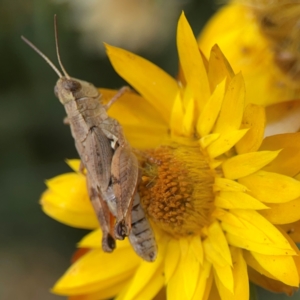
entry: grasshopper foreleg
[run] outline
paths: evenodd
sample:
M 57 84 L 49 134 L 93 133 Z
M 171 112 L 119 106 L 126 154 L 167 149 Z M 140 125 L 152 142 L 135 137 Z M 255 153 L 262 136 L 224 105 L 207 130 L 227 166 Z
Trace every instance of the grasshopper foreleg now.
M 131 89 L 127 86 L 125 86 L 118 90 L 118 91 L 109 101 L 105 106 L 104 104 L 104 108 L 107 110 L 125 93 L 131 91 Z

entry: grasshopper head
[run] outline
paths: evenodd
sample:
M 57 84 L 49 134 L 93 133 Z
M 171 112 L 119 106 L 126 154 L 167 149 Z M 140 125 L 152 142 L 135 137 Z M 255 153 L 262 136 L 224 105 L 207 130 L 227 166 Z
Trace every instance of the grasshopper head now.
M 55 94 L 59 100 L 63 105 L 71 101 L 76 101 L 85 98 L 98 98 L 100 94 L 99 93 L 97 88 L 92 84 L 88 82 L 77 79 L 72 78 L 60 77 L 55 86 L 54 91 Z

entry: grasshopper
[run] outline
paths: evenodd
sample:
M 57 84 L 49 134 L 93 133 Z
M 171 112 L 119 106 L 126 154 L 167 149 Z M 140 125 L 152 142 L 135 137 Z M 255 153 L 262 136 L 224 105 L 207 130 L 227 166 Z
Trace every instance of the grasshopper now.
M 131 227 L 131 211 L 139 177 L 138 166 L 138 162 L 129 145 L 124 136 L 122 128 L 118 121 L 108 116 L 107 111 L 114 102 L 123 95 L 128 88 L 122 88 L 116 94 L 106 105 L 100 104 L 101 95 L 96 87 L 88 82 L 70 77 L 63 66 L 60 57 L 58 43 L 57 26 L 56 15 L 54 21 L 56 51 L 58 60 L 62 73 L 54 65 L 43 53 L 24 37 L 21 38 L 46 61 L 57 74 L 59 78 L 55 86 L 54 92 L 60 102 L 64 105 L 67 116 L 66 122 L 70 125 L 72 135 L 75 141 L 75 145 L 81 160 L 81 172 L 85 168 L 87 171 L 87 185 L 90 199 L 103 232 L 102 247 L 105 252 L 111 252 L 115 247 L 115 238 L 122 239 L 130 235 Z M 114 207 L 116 222 L 113 229 L 114 217 L 109 206 Z M 112 193 L 113 197 L 109 197 L 109 193 Z

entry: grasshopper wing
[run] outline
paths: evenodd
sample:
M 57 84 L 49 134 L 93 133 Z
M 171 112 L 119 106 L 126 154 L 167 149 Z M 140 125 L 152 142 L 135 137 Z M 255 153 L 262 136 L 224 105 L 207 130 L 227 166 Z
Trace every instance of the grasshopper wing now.
M 115 232 L 116 238 L 123 239 L 128 236 L 131 228 L 131 211 L 133 200 L 133 198 L 137 188 L 138 176 L 138 163 L 137 159 L 129 147 L 125 147 L 119 146 L 116 150 L 112 159 L 111 169 L 113 188 L 117 203 L 117 211 Z
M 108 187 L 110 182 L 111 176 L 111 164 L 113 152 L 113 149 L 111 148 L 110 141 L 99 127 L 92 127 L 89 132 L 85 141 L 85 150 L 82 159 L 87 169 L 89 175 L 94 183 L 97 183 L 98 188 L 102 191 L 105 191 Z

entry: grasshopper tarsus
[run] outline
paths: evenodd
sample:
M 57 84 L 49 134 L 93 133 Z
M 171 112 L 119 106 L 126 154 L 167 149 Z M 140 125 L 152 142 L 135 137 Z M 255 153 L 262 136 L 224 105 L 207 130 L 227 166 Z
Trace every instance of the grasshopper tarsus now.
M 112 252 L 116 247 L 116 243 L 114 238 L 109 234 L 107 234 L 104 238 L 103 236 L 102 243 L 102 247 L 103 251 L 108 252 Z

